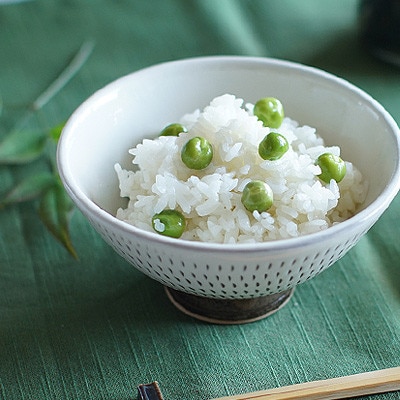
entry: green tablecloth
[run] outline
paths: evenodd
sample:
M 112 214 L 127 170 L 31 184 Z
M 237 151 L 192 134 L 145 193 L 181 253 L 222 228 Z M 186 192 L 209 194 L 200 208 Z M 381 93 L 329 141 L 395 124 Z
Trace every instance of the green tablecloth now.
M 137 271 L 111 250 L 77 211 L 71 221 L 71 234 L 80 259 L 76 261 L 48 233 L 37 216 L 37 202 L 23 203 L 0 211 L 0 399 L 136 399 L 136 385 L 158 380 L 166 400 L 190 399 L 197 400 L 230 395 L 319 379 L 323 379 L 400 365 L 400 270 L 399 223 L 400 199 L 398 196 L 380 220 L 343 259 L 314 279 L 298 287 L 290 303 L 273 316 L 252 324 L 227 326 L 209 325 L 186 317 L 169 303 L 161 286 Z M 252 0 L 113 0 L 36 0 L 11 4 L 0 4 L 0 94 L 4 103 L 0 121 L 0 140 L 18 123 L 23 129 L 46 130 L 66 119 L 81 102 L 99 88 L 120 76 L 158 62 L 201 55 L 228 54 L 277 57 L 316 66 L 341 76 L 361 87 L 382 103 L 399 123 L 400 119 L 400 71 L 374 60 L 360 48 L 357 35 L 357 1 L 284 0 L 278 1 Z M 91 56 L 71 81 L 41 109 L 21 123 L 24 105 L 31 103 L 59 74 L 86 40 L 93 40 L 95 45 Z M 4 194 L 26 175 L 42 169 L 46 161 L 41 159 L 28 166 L 0 166 L 0 196 Z M 375 396 L 380 399 L 400 399 L 400 392 Z

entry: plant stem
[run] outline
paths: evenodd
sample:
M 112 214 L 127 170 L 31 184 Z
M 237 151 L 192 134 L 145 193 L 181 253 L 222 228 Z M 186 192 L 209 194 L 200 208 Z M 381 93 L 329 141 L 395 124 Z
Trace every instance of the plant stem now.
M 84 64 L 90 55 L 94 47 L 94 42 L 91 40 L 87 40 L 89 41 L 84 42 L 77 53 L 69 64 L 58 77 L 55 81 L 53 81 L 47 89 L 31 104 L 30 109 L 34 111 L 40 110 L 46 104 L 68 83 Z
M 71 80 L 84 64 L 87 60 L 92 52 L 95 44 L 93 40 L 86 40 L 81 46 L 71 61 L 67 66 L 55 80 L 27 107 L 27 111 L 15 125 L 13 130 L 17 130 L 24 126 L 33 113 L 41 109 Z

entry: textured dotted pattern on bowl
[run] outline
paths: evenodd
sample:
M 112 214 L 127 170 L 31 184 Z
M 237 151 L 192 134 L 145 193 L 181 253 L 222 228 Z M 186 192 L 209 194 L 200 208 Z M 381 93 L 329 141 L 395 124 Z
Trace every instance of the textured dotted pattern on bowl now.
M 360 232 L 354 236 L 327 248 L 323 251 L 317 250 L 304 255 L 300 251 L 296 257 L 290 257 L 278 262 L 273 261 L 240 263 L 219 263 L 212 265 L 208 262 L 180 258 L 176 252 L 169 254 L 160 253 L 154 245 L 150 250 L 147 244 L 132 241 L 125 236 L 91 219 L 91 223 L 107 243 L 113 247 L 115 251 L 142 272 L 166 286 L 191 294 L 214 298 L 229 299 L 252 298 L 277 293 L 294 287 L 312 278 L 327 268 L 343 256 L 350 248 L 354 246 L 365 232 Z

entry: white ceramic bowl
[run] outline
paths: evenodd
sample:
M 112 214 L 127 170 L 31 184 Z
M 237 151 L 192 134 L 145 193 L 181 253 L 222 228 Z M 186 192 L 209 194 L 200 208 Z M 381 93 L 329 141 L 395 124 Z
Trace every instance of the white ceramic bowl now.
M 61 177 L 68 192 L 76 204 L 107 243 L 135 267 L 167 287 L 170 299 L 180 308 L 191 314 L 207 320 L 227 322 L 239 322 L 260 318 L 282 306 L 288 299 L 293 288 L 323 271 L 344 255 L 370 228 L 387 208 L 400 188 L 400 159 L 399 129 L 390 115 L 371 97 L 350 83 L 323 71 L 297 64 L 273 59 L 217 56 L 184 60 L 156 65 L 121 78 L 95 93 L 75 111 L 64 128 L 58 147 L 58 164 Z M 113 165 L 118 162 L 127 169 L 132 163 L 127 150 L 146 137 L 153 137 L 163 126 L 176 120 L 184 114 L 205 106 L 215 97 L 227 92 L 252 103 L 264 96 L 275 96 L 284 104 L 286 115 L 304 124 L 316 127 L 328 145 L 340 145 L 344 159 L 350 160 L 359 168 L 369 183 L 367 199 L 357 214 L 348 220 L 321 232 L 301 237 L 255 244 L 232 245 L 183 241 L 143 231 L 114 218 L 117 209 L 125 201 L 119 197 L 118 181 Z

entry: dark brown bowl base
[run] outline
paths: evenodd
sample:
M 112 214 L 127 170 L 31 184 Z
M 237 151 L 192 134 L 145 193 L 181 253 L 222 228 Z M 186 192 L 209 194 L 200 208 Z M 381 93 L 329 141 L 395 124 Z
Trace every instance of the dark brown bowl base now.
M 169 299 L 175 307 L 187 315 L 209 323 L 220 324 L 241 324 L 248 323 L 260 320 L 274 313 L 283 307 L 290 299 L 293 293 L 294 289 L 290 289 L 276 294 L 247 299 L 220 299 L 208 298 L 194 295 L 175 290 L 165 286 L 165 290 Z

